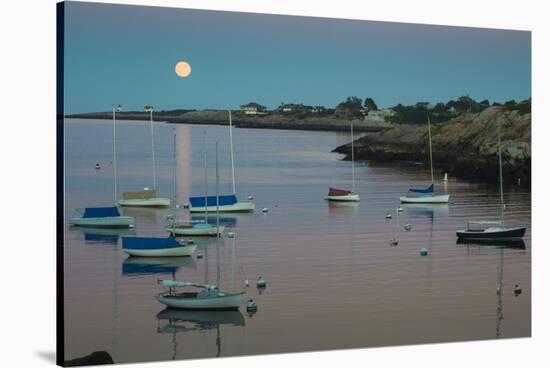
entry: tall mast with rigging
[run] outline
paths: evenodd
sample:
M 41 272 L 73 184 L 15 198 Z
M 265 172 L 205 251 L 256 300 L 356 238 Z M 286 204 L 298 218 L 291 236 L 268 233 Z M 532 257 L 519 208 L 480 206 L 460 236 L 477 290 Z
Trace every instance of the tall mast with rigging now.
M 432 183 L 434 183 L 433 166 L 432 144 L 431 135 L 431 128 L 430 117 L 428 114 L 428 127 L 429 145 L 430 164 L 431 174 L 431 179 Z
M 351 156 L 352 176 L 352 192 L 356 193 L 355 192 L 355 178 L 354 159 L 354 139 L 353 122 L 351 121 L 350 120 L 351 140 Z
M 231 161 L 232 177 L 232 184 L 233 194 L 236 194 L 235 176 L 234 161 L 233 139 L 232 130 L 232 119 L 231 110 L 228 110 L 229 114 L 229 121 L 230 141 L 230 157 Z

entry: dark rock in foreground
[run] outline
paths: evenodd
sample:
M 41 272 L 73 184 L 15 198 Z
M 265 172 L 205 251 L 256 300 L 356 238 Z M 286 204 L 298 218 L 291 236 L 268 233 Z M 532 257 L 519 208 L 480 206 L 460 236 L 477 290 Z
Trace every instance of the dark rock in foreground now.
M 531 179 L 531 114 L 494 107 L 489 108 L 478 114 L 468 114 L 440 124 L 431 124 L 434 167 L 434 171 L 440 175 L 445 172 L 454 177 L 476 181 L 497 182 L 499 174 L 498 157 L 498 124 L 501 125 L 503 168 L 504 181 L 511 181 L 529 184 Z M 429 165 L 429 150 L 427 124 L 425 125 L 398 125 L 393 128 L 362 137 L 355 142 L 355 159 L 389 161 L 397 160 L 420 161 Z M 350 144 L 335 148 L 334 152 L 346 154 L 345 160 L 349 160 Z
M 98 365 L 109 364 L 114 364 L 113 360 L 109 353 L 105 351 L 98 351 L 92 353 L 89 355 L 83 357 L 65 361 L 64 364 L 65 367 L 80 366 Z

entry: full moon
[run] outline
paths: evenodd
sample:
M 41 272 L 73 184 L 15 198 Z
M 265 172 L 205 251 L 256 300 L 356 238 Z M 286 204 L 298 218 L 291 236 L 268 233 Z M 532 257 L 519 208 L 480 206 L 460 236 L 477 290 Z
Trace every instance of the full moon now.
M 175 67 L 175 71 L 177 75 L 183 78 L 188 77 L 191 73 L 191 66 L 185 61 L 181 61 L 177 63 Z

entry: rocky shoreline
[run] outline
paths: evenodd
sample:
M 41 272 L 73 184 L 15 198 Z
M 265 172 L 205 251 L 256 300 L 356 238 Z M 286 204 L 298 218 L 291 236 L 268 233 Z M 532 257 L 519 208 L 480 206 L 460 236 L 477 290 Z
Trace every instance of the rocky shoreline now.
M 333 116 L 310 116 L 303 118 L 285 114 L 245 115 L 238 111 L 234 111 L 232 118 L 234 127 L 245 128 L 278 129 L 328 131 L 349 131 L 350 127 L 350 120 L 346 118 L 340 118 Z M 171 112 L 155 112 L 153 116 L 155 121 L 164 121 L 170 123 L 195 124 L 216 125 L 228 125 L 228 115 L 227 111 L 219 110 L 202 110 L 200 111 L 190 111 L 181 113 Z M 383 123 L 379 124 L 368 123 L 361 119 L 353 120 L 355 130 L 359 132 L 377 132 L 391 128 L 390 124 Z M 66 115 L 65 118 L 94 119 L 112 119 L 112 112 L 95 112 L 93 113 L 87 113 Z M 121 112 L 117 114 L 117 119 L 124 120 L 149 120 L 149 113 L 143 112 Z
M 519 182 L 523 185 L 530 185 L 531 179 L 531 114 L 499 107 L 491 107 L 478 114 L 467 114 L 444 123 L 431 124 L 433 150 L 434 170 L 441 176 L 445 173 L 458 178 L 474 181 L 495 182 L 498 178 L 498 123 L 501 127 L 503 167 L 503 177 L 505 182 Z M 355 160 L 393 161 L 397 160 L 423 162 L 429 165 L 429 150 L 427 125 L 398 125 L 391 129 L 367 135 L 355 141 Z M 350 159 L 351 145 L 347 144 L 332 150 L 336 152 L 346 154 L 345 161 Z

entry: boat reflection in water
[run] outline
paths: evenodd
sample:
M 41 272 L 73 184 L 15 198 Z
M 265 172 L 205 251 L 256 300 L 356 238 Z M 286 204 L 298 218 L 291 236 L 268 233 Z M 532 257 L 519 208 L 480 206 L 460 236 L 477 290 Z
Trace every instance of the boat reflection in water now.
M 196 269 L 196 261 L 191 257 L 127 257 L 122 264 L 122 275 L 127 277 L 152 275 L 157 274 L 170 274 L 174 276 L 177 271 L 181 268 L 185 268 Z
M 334 201 L 326 201 L 329 212 L 329 216 L 332 218 L 334 217 L 354 215 L 358 214 L 359 202 Z
M 73 227 L 69 230 L 74 231 L 79 231 L 83 232 L 86 243 L 94 243 L 117 244 L 120 236 L 127 235 L 135 235 L 135 229 L 129 228 L 97 228 L 89 227 L 85 228 L 81 227 Z
M 173 352 L 172 359 L 177 360 L 177 334 L 195 331 L 203 331 L 216 330 L 216 356 L 220 358 L 222 344 L 220 326 L 245 326 L 245 319 L 241 312 L 237 310 L 231 311 L 195 311 L 167 308 L 158 313 L 156 317 L 159 323 L 156 330 L 160 334 L 172 334 Z
M 142 220 L 146 220 L 149 222 L 157 223 L 159 220 L 162 224 L 164 220 L 170 213 L 170 207 L 121 207 L 122 213 L 126 216 L 132 216 L 138 218 L 138 217 Z
M 449 205 L 440 203 L 431 204 L 409 203 L 402 203 L 401 206 L 407 214 L 415 216 L 432 218 L 435 216 L 449 216 Z
M 496 293 L 497 297 L 496 316 L 495 338 L 500 338 L 502 335 L 502 322 L 504 319 L 502 294 L 504 289 L 503 279 L 504 267 L 504 252 L 508 249 L 518 249 L 522 250 L 526 248 L 523 240 L 479 240 L 463 239 L 459 238 L 456 244 L 463 244 L 467 245 L 468 252 L 472 246 L 477 247 L 481 250 L 482 249 L 499 251 L 499 255 L 497 267 L 497 280 Z
M 490 248 L 497 248 L 524 249 L 526 248 L 525 243 L 522 239 L 518 240 L 510 240 L 502 239 L 504 240 L 486 239 L 470 239 L 458 238 L 455 244 L 461 244 L 471 246 L 480 246 Z

